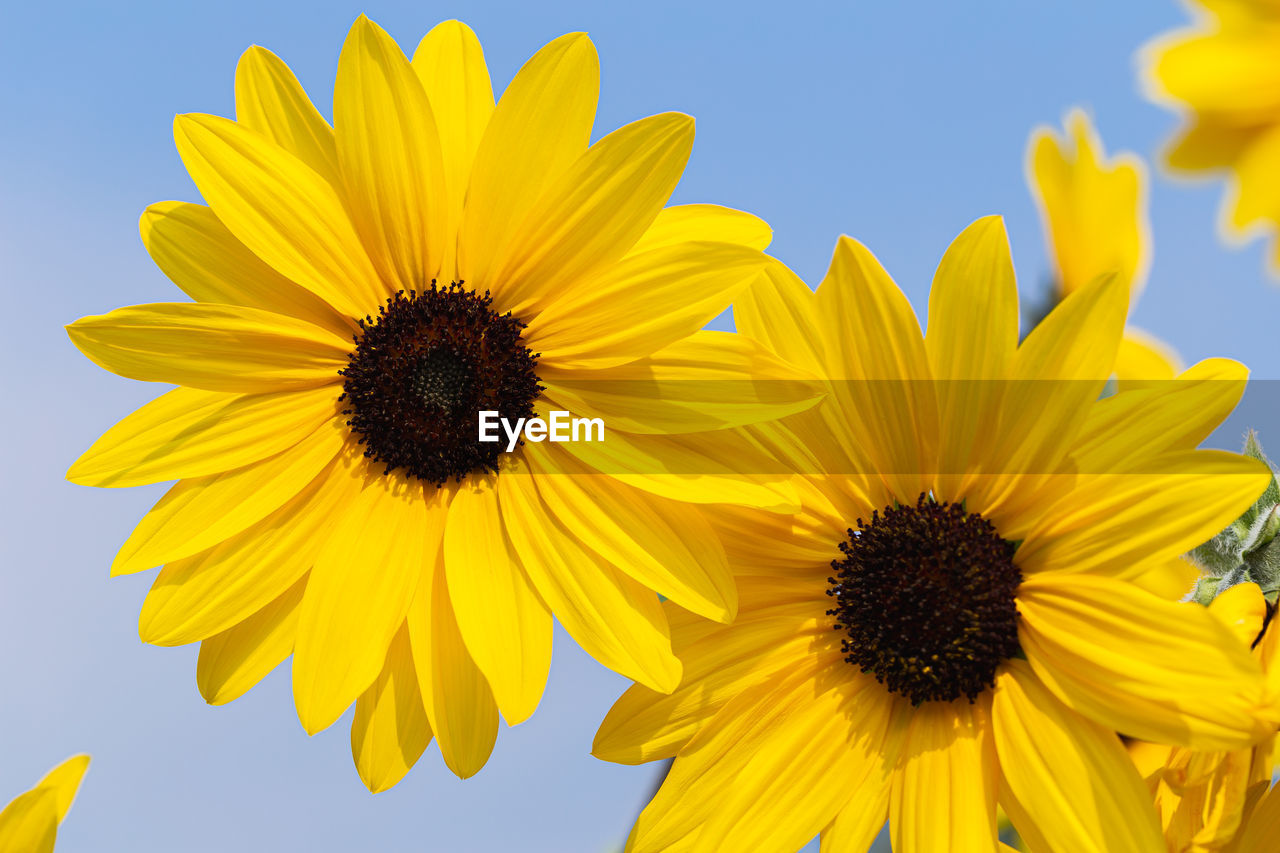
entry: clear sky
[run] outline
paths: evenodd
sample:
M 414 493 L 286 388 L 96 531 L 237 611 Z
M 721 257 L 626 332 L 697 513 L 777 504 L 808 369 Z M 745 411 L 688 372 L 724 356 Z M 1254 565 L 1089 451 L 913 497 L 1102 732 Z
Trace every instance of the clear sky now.
M 1107 145 L 1151 156 L 1176 120 L 1138 95 L 1132 57 L 1142 41 L 1186 19 L 1174 0 L 931 3 L 569 2 L 342 2 L 62 3 L 9 4 L 0 38 L 0 275 L 10 319 L 1 338 L 5 408 L 0 553 L 0 804 L 70 753 L 90 751 L 95 760 L 60 839 L 59 853 L 210 851 L 606 851 L 621 840 L 653 779 L 653 769 L 606 765 L 588 756 L 594 728 L 624 684 L 558 636 L 548 693 L 532 722 L 501 733 L 493 760 L 475 779 L 459 783 L 430 748 L 402 785 L 373 798 L 350 765 L 347 720 L 307 739 L 292 710 L 287 666 L 230 707 L 207 708 L 194 687 L 195 646 L 160 650 L 138 642 L 135 619 L 151 574 L 108 580 L 107 567 L 116 548 L 164 487 L 111 491 L 75 487 L 62 480 L 67 467 L 107 426 L 161 390 L 107 375 L 73 350 L 60 326 L 126 304 L 180 298 L 146 256 L 137 235 L 136 219 L 146 204 L 163 199 L 199 200 L 171 144 L 172 114 L 193 111 L 232 115 L 232 75 L 239 53 L 252 43 L 266 45 L 287 60 L 326 113 L 340 45 L 353 18 L 365 11 L 409 49 L 436 21 L 457 16 L 477 30 L 499 88 L 541 44 L 569 30 L 587 30 L 601 53 L 602 85 L 597 135 L 643 115 L 676 108 L 698 117 L 698 139 L 676 202 L 712 201 L 748 209 L 773 223 L 775 253 L 812 282 L 821 275 L 837 235 L 846 232 L 869 244 L 922 310 L 934 265 L 951 238 L 978 215 L 1005 214 L 1024 293 L 1039 294 L 1047 270 L 1037 217 L 1023 182 L 1023 146 L 1034 124 L 1057 121 L 1073 104 L 1089 108 Z M 1219 187 L 1158 180 L 1152 192 L 1155 264 L 1134 321 L 1173 343 L 1189 361 L 1215 354 L 1240 358 L 1260 377 L 1280 377 L 1273 325 L 1280 314 L 1280 290 L 1265 277 L 1261 243 L 1236 251 L 1219 245 L 1214 229 Z M 1243 423 L 1236 420 L 1224 442 L 1234 446 Z

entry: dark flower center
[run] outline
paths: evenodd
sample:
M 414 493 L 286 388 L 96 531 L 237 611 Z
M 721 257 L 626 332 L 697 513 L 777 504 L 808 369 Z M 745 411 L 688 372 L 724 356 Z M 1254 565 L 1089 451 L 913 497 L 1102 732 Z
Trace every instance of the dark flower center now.
M 827 613 L 836 617 L 836 627 L 848 633 L 841 646 L 847 660 L 917 706 L 926 701 L 952 701 L 964 695 L 971 701 L 993 685 L 998 665 L 1021 652 L 1017 632 L 1019 615 L 1014 597 L 1023 577 L 1012 559 L 1017 545 L 1000 538 L 991 522 L 955 503 L 937 502 L 922 494 L 915 506 L 897 506 L 874 512 L 869 525 L 860 519 L 839 547 L 845 558 L 831 561 L 835 574 L 827 591 L 837 605 Z
M 459 480 L 472 473 L 495 472 L 507 442 L 479 442 L 478 411 L 495 411 L 510 422 L 533 416 L 533 404 L 542 389 L 535 371 L 538 356 L 526 347 L 520 334 L 525 325 L 508 313 L 500 315 L 493 310 L 489 293 L 479 294 L 456 281 L 442 288 L 433 281 L 428 291 L 398 292 L 379 308 L 379 317 L 362 319 L 347 366 L 339 372 L 344 378 L 347 423 L 365 447 L 365 456 L 384 464 L 386 472 L 402 467 L 408 475 L 439 486 L 451 478 Z

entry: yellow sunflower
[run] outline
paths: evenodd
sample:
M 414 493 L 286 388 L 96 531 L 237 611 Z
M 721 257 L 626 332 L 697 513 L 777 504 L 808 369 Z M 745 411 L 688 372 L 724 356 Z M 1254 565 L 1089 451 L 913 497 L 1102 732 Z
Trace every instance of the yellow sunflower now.
M 1268 737 L 1253 746 L 1237 750 L 1195 751 L 1180 747 L 1165 750 L 1160 762 L 1148 775 L 1170 853 L 1207 853 L 1230 850 L 1253 823 L 1253 811 L 1270 786 L 1275 765 L 1276 735 L 1274 729 Z M 1208 610 L 1230 628 L 1244 648 L 1249 648 L 1273 685 L 1280 685 L 1280 633 L 1274 619 L 1267 619 L 1267 605 L 1257 584 L 1244 583 L 1231 587 L 1210 602 Z
M 1220 230 L 1233 242 L 1250 239 L 1257 232 L 1274 234 L 1280 222 L 1280 7 L 1270 0 L 1193 0 L 1197 20 L 1191 26 L 1161 35 L 1142 49 L 1144 85 L 1150 97 L 1184 114 L 1184 125 L 1165 153 L 1165 160 L 1173 171 L 1193 176 L 1228 172 L 1230 181 L 1219 213 Z M 1271 258 L 1272 270 L 1280 268 L 1280 244 L 1275 245 Z
M 1151 256 L 1145 163 L 1133 153 L 1125 152 L 1108 157 L 1097 133 L 1083 110 L 1075 109 L 1067 114 L 1064 134 L 1045 126 L 1034 129 L 1027 147 L 1027 180 L 1039 210 L 1049 254 L 1057 268 L 1054 277 L 1055 298 L 1060 300 L 1103 275 L 1114 274 L 1129 288 L 1131 308 L 1145 286 Z M 1128 327 L 1116 356 L 1115 372 L 1121 385 L 1173 378 L 1180 369 L 1178 356 L 1168 345 L 1141 329 Z
M 58 827 L 71 807 L 84 774 L 90 762 L 89 755 L 77 755 L 68 759 L 52 770 L 33 788 L 17 797 L 0 812 L 0 853 L 49 853 L 54 850 Z
M 733 426 L 811 405 L 813 389 L 779 390 L 796 371 L 744 337 L 701 330 L 763 267 L 770 229 L 751 215 L 711 205 L 664 207 L 689 157 L 695 129 L 691 117 L 671 112 L 635 121 L 589 145 L 598 91 L 598 56 L 584 33 L 553 40 L 524 65 L 495 106 L 481 47 L 470 29 L 452 20 L 430 31 L 410 61 L 384 31 L 363 17 L 352 27 L 338 62 L 332 128 L 278 57 L 257 46 L 244 53 L 236 73 L 236 122 L 204 114 L 176 118 L 177 149 L 207 205 L 160 202 L 142 215 L 142 238 L 158 266 L 195 301 L 133 306 L 70 324 L 73 343 L 96 364 L 127 378 L 178 385 L 107 431 L 69 470 L 73 483 L 116 487 L 178 479 L 122 546 L 111 569 L 116 576 L 164 565 L 141 609 L 140 637 L 161 646 L 201 642 L 197 677 L 201 692 L 214 705 L 236 699 L 292 653 L 293 698 L 307 733 L 329 727 L 356 701 L 351 744 L 360 776 L 373 791 L 395 785 L 435 736 L 448 767 L 465 778 L 485 764 L 501 717 L 515 725 L 535 711 L 551 658 L 552 614 L 600 662 L 657 690 L 672 690 L 681 675 L 655 591 L 712 620 L 732 619 L 737 603 L 726 559 L 705 519 L 662 496 L 794 510 L 791 487 L 690 468 L 696 439 L 677 434 Z M 479 442 L 478 412 L 488 410 L 512 421 L 557 410 L 603 419 L 604 443 Z
M 705 507 L 726 545 L 739 585 L 739 617 L 730 628 L 667 607 L 685 680 L 670 696 L 636 684 L 617 701 L 596 736 L 595 755 L 625 764 L 675 757 L 670 774 L 631 832 L 630 851 L 795 850 L 821 832 L 824 851 L 863 851 L 888 817 L 895 851 L 994 850 L 998 804 L 1036 851 L 1161 851 L 1164 845 L 1149 794 L 1116 733 L 1202 748 L 1244 748 L 1270 733 L 1278 710 L 1258 665 L 1224 625 L 1199 605 L 1166 601 L 1127 580 L 1211 537 L 1253 502 L 1270 480 L 1264 464 L 1234 454 L 1193 449 L 1233 407 L 1246 373 L 1224 359 L 1197 364 L 1175 381 L 1100 398 L 1123 333 L 1128 289 L 1113 277 L 1070 293 L 1019 346 L 1016 285 L 1002 221 L 988 217 L 969 227 L 947 251 L 933 281 L 926 337 L 904 295 L 868 250 L 849 237 L 839 239 L 829 271 L 816 293 L 780 265 L 734 305 L 739 330 L 830 381 L 831 393 L 816 408 L 752 432 L 799 473 L 803 510 L 790 517 Z

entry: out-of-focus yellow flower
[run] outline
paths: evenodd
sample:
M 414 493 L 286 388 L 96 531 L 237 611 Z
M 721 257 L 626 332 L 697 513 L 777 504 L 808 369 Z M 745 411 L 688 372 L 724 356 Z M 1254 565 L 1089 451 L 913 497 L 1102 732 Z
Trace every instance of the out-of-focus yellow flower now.
M 36 786 L 16 798 L 0 812 L 0 853 L 49 853 L 54 849 L 58 827 L 71 807 L 82 778 L 90 762 L 88 755 L 77 755 L 68 759 L 48 773 Z
M 1184 124 L 1165 152 L 1165 163 L 1176 172 L 1194 175 L 1228 172 L 1230 180 L 1218 220 L 1224 238 L 1237 243 L 1261 233 L 1274 233 L 1280 222 L 1280 5 L 1272 0 L 1196 0 L 1197 18 L 1193 25 L 1158 36 L 1141 50 L 1144 87 L 1151 98 L 1184 114 Z M 1271 253 L 1272 271 L 1280 270 L 1280 244 Z
M 1276 738 L 1274 734 L 1251 747 L 1228 751 L 1194 751 L 1180 747 L 1167 750 L 1155 768 L 1139 766 L 1140 772 L 1146 770 L 1170 853 L 1212 853 L 1216 851 L 1270 850 L 1274 847 L 1243 848 L 1237 844 L 1254 820 L 1255 808 L 1271 783 Z M 1257 584 L 1245 583 L 1229 588 L 1210 603 L 1209 608 L 1246 646 L 1252 646 L 1254 656 L 1260 663 L 1273 690 L 1280 684 L 1280 667 L 1275 663 L 1280 649 L 1280 633 L 1273 619 L 1263 633 L 1267 605 Z
M 1125 151 L 1109 157 L 1084 111 L 1074 108 L 1065 118 L 1065 133 L 1044 125 L 1033 130 L 1028 144 L 1026 164 L 1027 180 L 1041 216 L 1048 252 L 1054 263 L 1055 296 L 1058 301 L 1102 275 L 1117 275 L 1129 290 L 1131 308 L 1144 287 L 1150 263 L 1151 243 L 1146 197 L 1147 171 L 1144 162 L 1136 155 Z M 1142 330 L 1129 327 L 1117 355 L 1115 369 L 1119 381 L 1128 388 L 1146 381 L 1171 380 L 1180 370 L 1180 360 L 1172 348 Z

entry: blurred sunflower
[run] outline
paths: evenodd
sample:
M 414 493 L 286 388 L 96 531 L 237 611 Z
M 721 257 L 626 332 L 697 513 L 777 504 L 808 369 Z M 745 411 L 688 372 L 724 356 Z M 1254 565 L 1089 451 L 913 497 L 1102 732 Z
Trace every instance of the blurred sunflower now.
M 1229 172 L 1229 183 L 1218 218 L 1223 235 L 1234 242 L 1250 239 L 1257 232 L 1274 234 L 1280 222 L 1280 7 L 1270 0 L 1192 0 L 1197 20 L 1190 26 L 1159 36 L 1143 48 L 1140 58 L 1148 97 L 1184 114 L 1183 126 L 1164 154 L 1166 162 L 1175 172 L 1192 175 Z M 1280 269 L 1280 244 L 1273 245 L 1271 259 L 1272 271 Z
M 179 385 L 112 428 L 72 466 L 67 478 L 90 486 L 125 486 L 179 479 L 129 536 L 111 567 L 116 576 L 164 564 L 141 610 L 140 637 L 161 646 L 201 642 L 197 682 L 209 703 L 231 702 L 292 654 L 293 693 L 300 721 L 309 734 L 325 729 L 356 701 L 351 743 L 359 773 L 373 791 L 396 784 L 434 736 L 450 769 L 466 778 L 488 761 L 501 715 L 511 725 L 529 718 L 542 695 L 551 656 L 552 614 L 600 662 L 661 692 L 681 677 L 656 592 L 711 620 L 732 619 L 737 600 L 725 557 L 703 517 L 654 494 L 794 510 L 787 488 L 726 477 L 662 477 L 667 454 L 692 453 L 683 433 L 730 426 L 811 405 L 813 389 L 746 401 L 722 399 L 730 380 L 789 378 L 796 372 L 744 337 L 700 330 L 761 270 L 770 229 L 751 215 L 707 204 L 663 208 L 682 172 L 694 138 L 693 119 L 674 112 L 641 119 L 589 145 L 598 91 L 598 56 L 585 34 L 569 34 L 546 45 L 519 71 L 496 106 L 480 45 L 469 28 L 453 20 L 431 30 L 410 61 L 386 32 L 361 16 L 339 56 L 331 128 L 278 57 L 257 46 L 244 53 L 236 74 L 236 120 L 185 114 L 174 122 L 178 151 L 209 207 L 170 201 L 151 206 L 142 217 L 142 237 L 156 264 L 196 302 L 140 305 L 78 320 L 67 328 L 73 343 L 96 364 L 127 378 Z M 530 443 L 513 451 L 478 441 L 477 410 L 493 410 L 511 421 L 556 408 L 591 416 L 645 412 L 650 430 L 611 419 L 606 445 Z M 697 398 L 668 401 L 654 378 Z
M 0 812 L 0 853 L 49 853 L 54 850 L 58 827 L 70 809 L 84 774 L 90 762 L 90 756 L 78 755 L 70 758 L 52 770 L 33 788 L 17 797 Z
M 800 473 L 803 510 L 790 517 L 705 507 L 726 545 L 741 590 L 739 616 L 730 628 L 696 619 L 667 604 L 685 680 L 669 697 L 637 684 L 618 699 L 596 736 L 595 755 L 625 764 L 675 757 L 670 774 L 633 829 L 628 849 L 792 851 L 822 832 L 824 851 L 864 851 L 887 818 L 895 851 L 994 850 L 998 803 L 1035 850 L 1047 851 L 1160 851 L 1163 844 L 1150 796 L 1115 732 L 1198 748 L 1241 749 L 1267 735 L 1278 711 L 1258 665 L 1221 622 L 1197 604 L 1168 602 L 1128 581 L 1212 536 L 1260 495 L 1270 476 L 1262 463 L 1233 454 L 1193 449 L 1236 404 L 1246 372 L 1224 359 L 1197 364 L 1175 381 L 1100 398 L 1123 334 L 1128 296 L 1122 281 L 1102 279 L 1070 293 L 1019 346 L 1017 292 L 1003 223 L 992 217 L 970 226 L 947 251 L 934 278 L 925 337 L 904 295 L 867 249 L 844 236 L 816 294 L 780 264 L 734 305 L 739 330 L 830 382 L 830 394 L 813 410 L 749 432 Z
M 1131 308 L 1144 288 L 1151 257 L 1145 165 L 1136 155 L 1126 152 L 1107 157 L 1098 134 L 1083 111 L 1075 108 L 1066 117 L 1063 134 L 1046 125 L 1035 129 L 1028 142 L 1026 177 L 1041 216 L 1047 247 L 1056 269 L 1053 278 L 1055 302 L 1087 285 L 1101 275 L 1115 274 L 1129 290 Z M 1168 345 L 1143 330 L 1129 326 L 1120 344 L 1114 369 L 1120 385 L 1173 378 L 1180 370 L 1178 355 Z
M 1202 853 L 1248 849 L 1234 846 L 1252 826 L 1254 810 L 1270 786 L 1275 766 L 1276 733 L 1274 729 L 1269 737 L 1250 747 L 1236 750 L 1194 751 L 1180 747 L 1164 750 L 1160 762 L 1147 772 L 1170 853 Z M 1280 685 L 1280 633 L 1273 618 L 1268 617 L 1268 606 L 1259 587 L 1253 583 L 1244 583 L 1231 587 L 1210 602 L 1208 610 L 1228 626 L 1245 648 L 1249 648 L 1273 685 Z

